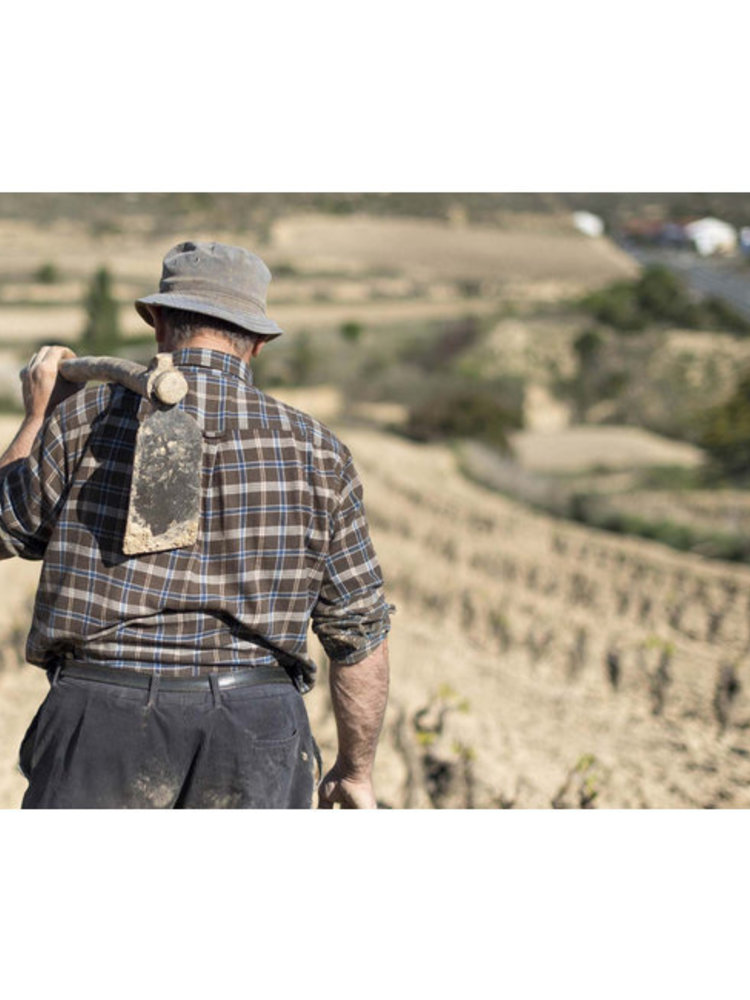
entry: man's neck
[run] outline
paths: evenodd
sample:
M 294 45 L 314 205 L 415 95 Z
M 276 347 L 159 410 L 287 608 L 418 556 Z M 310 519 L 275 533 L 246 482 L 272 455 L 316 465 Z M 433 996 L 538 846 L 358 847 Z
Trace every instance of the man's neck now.
M 189 340 L 183 341 L 173 349 L 190 348 L 205 349 L 223 352 L 239 359 L 249 365 L 252 359 L 252 345 L 244 352 L 239 352 L 228 339 L 212 331 L 197 331 Z

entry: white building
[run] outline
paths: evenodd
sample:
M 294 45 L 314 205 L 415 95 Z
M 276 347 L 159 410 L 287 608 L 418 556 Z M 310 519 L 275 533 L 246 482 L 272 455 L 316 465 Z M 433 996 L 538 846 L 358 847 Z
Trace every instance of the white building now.
M 598 237 L 602 235 L 604 231 L 604 222 L 600 217 L 592 213 L 585 211 L 575 211 L 572 217 L 575 228 L 586 235 L 592 237 Z
M 699 254 L 705 256 L 716 254 L 731 254 L 735 252 L 737 245 L 737 232 L 731 225 L 716 218 L 707 217 L 690 223 L 685 226 L 685 233 L 694 244 Z

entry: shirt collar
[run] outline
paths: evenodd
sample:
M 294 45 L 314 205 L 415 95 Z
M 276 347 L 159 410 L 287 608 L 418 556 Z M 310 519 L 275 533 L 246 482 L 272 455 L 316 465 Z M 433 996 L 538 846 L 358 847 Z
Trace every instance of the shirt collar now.
M 173 353 L 173 362 L 176 367 L 198 367 L 219 370 L 226 374 L 237 377 L 251 385 L 253 384 L 253 375 L 250 366 L 235 356 L 222 351 L 203 348 L 192 348 L 188 347 L 179 349 Z

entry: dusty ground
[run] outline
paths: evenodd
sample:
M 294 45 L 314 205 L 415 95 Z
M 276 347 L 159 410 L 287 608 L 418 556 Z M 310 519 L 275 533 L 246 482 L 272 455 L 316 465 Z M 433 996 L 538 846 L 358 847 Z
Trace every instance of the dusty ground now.
M 750 645 L 750 570 L 674 553 L 656 544 L 617 538 L 540 516 L 461 479 L 448 449 L 416 446 L 373 431 L 349 428 L 345 433 L 364 478 L 368 510 L 392 599 L 398 606 L 392 637 L 392 692 L 377 767 L 378 795 L 384 806 L 416 808 L 436 806 L 477 807 L 750 807 L 750 671 L 747 656 Z M 45 688 L 43 675 L 19 661 L 36 567 L 18 562 L 0 563 L 0 583 L 6 596 L 0 621 L 4 664 L 0 677 L 0 805 L 14 809 L 22 795 L 23 781 L 14 771 L 18 743 Z M 334 729 L 324 681 L 307 701 L 328 764 L 334 751 Z

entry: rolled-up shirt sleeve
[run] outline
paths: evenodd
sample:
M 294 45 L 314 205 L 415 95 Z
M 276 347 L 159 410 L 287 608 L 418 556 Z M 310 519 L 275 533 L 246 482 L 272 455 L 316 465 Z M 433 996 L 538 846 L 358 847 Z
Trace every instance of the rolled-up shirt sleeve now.
M 332 534 L 325 565 L 324 578 L 312 617 L 312 627 L 330 659 L 340 664 L 351 665 L 362 660 L 380 645 L 390 630 L 390 616 L 396 609 L 385 600 L 382 574 L 370 537 L 364 508 L 362 483 L 349 455 L 342 473 L 338 504 L 332 519 Z
M 44 425 L 34 442 L 29 456 L 11 463 L 0 471 L 0 560 L 16 556 L 31 560 L 42 559 L 65 493 L 65 463 L 61 431 L 55 414 Z

